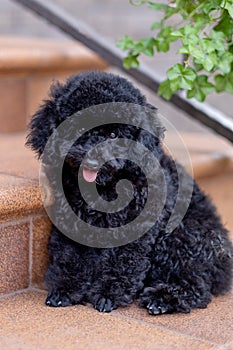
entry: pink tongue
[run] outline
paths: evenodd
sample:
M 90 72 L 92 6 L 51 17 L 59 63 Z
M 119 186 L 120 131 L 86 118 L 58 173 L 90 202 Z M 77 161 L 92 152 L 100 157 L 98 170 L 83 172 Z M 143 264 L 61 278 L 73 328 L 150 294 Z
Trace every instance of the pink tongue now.
M 95 172 L 88 170 L 83 169 L 83 177 L 85 180 L 85 181 L 89 182 L 93 182 L 95 181 L 97 176 L 97 172 Z

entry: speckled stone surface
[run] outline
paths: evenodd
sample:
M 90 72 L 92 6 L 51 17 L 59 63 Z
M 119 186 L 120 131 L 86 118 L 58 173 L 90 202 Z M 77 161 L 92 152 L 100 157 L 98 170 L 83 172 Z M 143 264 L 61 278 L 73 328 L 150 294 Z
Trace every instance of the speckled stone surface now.
M 222 220 L 225 225 L 231 232 L 231 237 L 233 241 L 233 217 L 232 213 L 233 201 L 233 170 L 214 177 L 204 177 L 198 180 L 198 182 L 202 189 L 211 197 L 218 209 L 218 211 L 221 216 Z
M 194 176 L 197 180 L 207 177 L 214 177 L 233 169 L 233 148 L 231 143 L 223 138 L 213 134 L 205 134 L 190 132 L 184 132 L 176 133 L 173 131 L 165 133 L 165 138 L 164 142 L 171 154 L 178 162 L 182 162 L 187 157 L 184 157 L 186 151 L 190 152 L 192 171 Z M 185 162 L 183 164 L 189 170 L 190 165 Z
M 13 36 L 0 36 L 0 42 L 1 48 L 0 71 L 1 75 L 10 75 L 15 76 L 18 74 L 28 76 L 37 74 L 38 76 L 47 75 L 51 72 L 56 74 L 68 72 L 68 73 L 91 69 L 101 70 L 107 67 L 107 64 L 94 53 L 83 45 L 73 40 L 64 41 L 62 40 L 53 40 L 36 38 L 24 37 L 21 38 Z
M 33 219 L 32 232 L 32 262 L 31 281 L 32 285 L 43 288 L 45 288 L 43 283 L 44 277 L 44 273 L 45 273 L 48 261 L 47 247 L 47 243 L 50 230 L 51 224 L 47 216 L 43 216 L 39 217 Z
M 30 213 L 36 210 L 41 209 L 42 205 L 40 193 L 37 181 L 32 180 L 28 179 L 24 179 L 17 177 L 4 174 L 0 174 L 0 192 L 1 196 L 0 201 L 0 222 L 7 221 L 25 216 L 25 213 Z
M 198 309 L 194 310 L 189 314 L 165 315 L 158 317 L 152 317 L 148 315 L 146 310 L 140 308 L 135 304 L 128 308 L 122 308 L 117 311 L 122 315 L 147 322 L 159 326 L 167 327 L 178 332 L 188 334 L 195 337 L 203 339 L 220 344 L 226 344 L 233 341 L 233 293 L 226 294 L 228 295 L 215 298 L 211 302 L 206 309 Z
M 1 350 L 18 349 L 71 350 L 75 349 L 82 350 L 148 350 L 196 350 L 223 349 L 218 344 L 213 341 L 206 341 L 199 338 L 188 335 L 183 332 L 178 332 L 156 323 L 159 318 L 153 318 L 153 323 L 144 318 L 139 319 L 132 316 L 123 315 L 117 311 L 107 314 L 103 314 L 99 313 L 90 306 L 79 306 L 63 308 L 49 308 L 44 305 L 45 294 L 37 292 L 26 292 L 12 296 L 0 299 L 1 316 L 0 321 L 0 346 Z M 175 316 L 176 322 L 180 320 Z M 203 321 L 198 326 L 202 326 Z
M 29 221 L 24 223 L 13 223 L 7 226 L 0 225 L 0 294 L 8 293 L 11 292 L 28 287 L 29 281 Z
M 25 147 L 26 136 L 26 132 L 21 133 L 0 134 L 0 151 L 1 173 L 27 178 L 38 180 L 39 175 L 39 163 L 35 156 L 30 149 Z
M 26 85 L 24 80 L 15 78 L 14 80 L 4 77 L 0 76 L 0 104 L 1 108 L 0 113 L 0 131 L 2 132 L 15 131 L 19 130 L 26 129 L 26 120 L 25 116 L 26 114 L 26 101 L 25 97 L 26 91 Z M 1 57 L 0 59 L 0 68 L 1 66 Z M 11 102 L 14 101 L 14 103 Z

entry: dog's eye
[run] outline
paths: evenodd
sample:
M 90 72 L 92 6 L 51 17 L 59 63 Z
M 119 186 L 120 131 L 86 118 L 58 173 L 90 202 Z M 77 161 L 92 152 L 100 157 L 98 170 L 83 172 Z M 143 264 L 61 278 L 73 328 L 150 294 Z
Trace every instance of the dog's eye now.
M 111 132 L 109 136 L 110 136 L 111 139 L 113 139 L 117 138 L 117 135 L 113 132 Z

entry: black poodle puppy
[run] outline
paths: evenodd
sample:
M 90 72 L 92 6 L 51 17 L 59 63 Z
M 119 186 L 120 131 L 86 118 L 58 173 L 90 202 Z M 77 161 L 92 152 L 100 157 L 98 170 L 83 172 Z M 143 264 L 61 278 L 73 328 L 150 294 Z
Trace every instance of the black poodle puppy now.
M 230 291 L 232 278 L 232 263 L 233 249 L 226 230 L 223 226 L 214 206 L 193 180 L 191 195 L 185 214 L 173 226 L 172 230 L 167 227 L 177 201 L 179 188 L 179 168 L 185 176 L 188 187 L 192 179 L 164 151 L 162 145 L 163 128 L 158 120 L 155 108 L 149 105 L 140 91 L 124 78 L 109 73 L 97 72 L 87 72 L 70 77 L 64 85 L 58 83 L 52 87 L 49 99 L 44 102 L 32 119 L 27 144 L 42 158 L 48 141 L 62 123 L 70 119 L 70 123 L 64 130 L 77 129 L 76 139 L 70 145 L 66 146 L 70 136 L 58 146 L 53 140 L 43 160 L 53 195 L 53 202 L 51 212 L 55 210 L 55 216 L 58 220 L 53 224 L 48 245 L 50 260 L 45 279 L 49 292 L 45 304 L 52 307 L 91 303 L 100 312 L 109 312 L 120 306 L 125 306 L 138 298 L 140 306 L 147 308 L 148 312 L 153 315 L 177 312 L 189 312 L 194 308 L 206 308 L 212 297 Z M 104 106 L 113 103 L 112 119 L 110 123 L 102 122 L 100 113 L 93 113 L 92 118 L 98 121 L 96 125 L 82 132 L 72 120 L 71 116 L 90 107 L 101 105 L 104 114 Z M 111 147 L 105 144 L 116 140 L 133 142 L 129 148 L 136 153 L 138 144 L 143 144 L 143 151 L 146 147 L 156 160 L 163 175 L 159 181 L 159 171 L 144 154 L 140 155 L 143 166 L 139 167 L 134 160 L 129 159 L 123 143 L 119 148 L 121 156 L 111 156 Z M 151 133 L 146 129 L 135 123 L 122 123 L 126 105 L 140 107 L 144 111 L 148 110 L 154 120 L 155 132 Z M 131 199 L 126 207 L 115 211 L 98 210 L 99 198 L 108 205 L 117 198 L 117 184 L 124 179 L 133 184 L 130 191 Z M 60 199 L 62 190 L 57 188 L 58 157 L 65 157 L 62 172 L 62 181 L 65 198 L 75 215 L 80 218 L 76 233 L 67 231 L 74 230 L 73 219 L 64 203 Z M 152 183 L 154 206 L 144 210 L 148 197 L 148 182 Z M 159 212 L 156 218 L 143 234 L 137 236 L 137 232 L 153 217 L 153 210 Z M 166 197 L 160 212 L 157 206 L 162 200 L 161 184 L 166 187 Z M 101 161 L 92 149 L 92 145 L 102 145 Z M 135 224 L 121 234 L 128 223 L 133 223 L 140 214 L 143 220 Z M 99 196 L 93 197 L 88 188 L 94 184 Z M 88 233 L 82 225 L 82 221 L 89 225 Z M 100 229 L 98 238 L 93 232 L 95 228 Z M 114 228 L 114 235 L 109 234 L 108 228 Z M 180 201 L 186 202 L 185 196 L 181 197 Z M 54 203 L 60 204 L 54 209 Z M 111 235 L 111 243 L 107 240 Z M 108 155 L 104 155 L 106 148 Z M 64 231 L 59 228 L 63 225 Z

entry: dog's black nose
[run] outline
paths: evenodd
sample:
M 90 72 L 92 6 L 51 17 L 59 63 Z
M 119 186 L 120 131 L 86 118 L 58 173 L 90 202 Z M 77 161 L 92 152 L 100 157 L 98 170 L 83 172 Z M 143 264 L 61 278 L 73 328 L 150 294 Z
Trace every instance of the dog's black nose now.
M 99 167 L 98 161 L 94 159 L 86 158 L 84 162 L 83 163 L 83 167 L 89 170 L 97 171 L 98 169 L 98 165 Z

